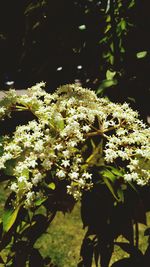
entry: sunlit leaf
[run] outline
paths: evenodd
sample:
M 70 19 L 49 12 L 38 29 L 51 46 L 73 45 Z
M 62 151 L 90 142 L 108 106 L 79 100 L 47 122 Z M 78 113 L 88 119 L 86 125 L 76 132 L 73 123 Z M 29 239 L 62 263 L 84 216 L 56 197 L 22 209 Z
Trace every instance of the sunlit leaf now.
M 123 19 L 122 18 L 120 22 L 120 26 L 122 30 L 122 31 L 126 30 L 126 21 Z
M 22 173 L 22 176 L 25 176 L 27 180 L 28 178 L 29 180 L 29 169 L 24 169 Z
M 98 95 L 103 93 L 105 89 L 115 85 L 117 85 L 117 83 L 118 83 L 116 79 L 112 79 L 114 80 L 103 80 L 98 89 L 97 88 L 97 93 L 96 91 L 97 95 Z
M 56 186 L 55 183 L 51 182 L 52 183 L 48 184 L 48 187 L 53 190 L 55 190 Z
M 138 52 L 136 55 L 137 58 L 139 59 L 143 58 L 147 55 L 147 51 L 140 51 L 142 52 Z
M 20 209 L 20 204 L 15 210 L 11 209 L 6 209 L 4 212 L 2 220 L 3 222 L 3 230 L 6 232 L 8 232 L 15 222 L 19 211 Z
M 108 24 L 104 32 L 106 34 L 111 28 L 111 24 Z
M 123 177 L 124 175 L 122 171 L 117 168 L 116 168 L 112 166 L 110 166 L 110 168 L 113 174 L 115 174 L 117 176 Z
M 110 171 L 108 169 L 104 169 L 106 170 L 101 171 L 102 176 L 107 178 L 113 182 L 116 180 L 116 176 Z
M 116 71 L 113 71 L 107 70 L 106 75 L 107 80 L 112 80 L 116 74 Z

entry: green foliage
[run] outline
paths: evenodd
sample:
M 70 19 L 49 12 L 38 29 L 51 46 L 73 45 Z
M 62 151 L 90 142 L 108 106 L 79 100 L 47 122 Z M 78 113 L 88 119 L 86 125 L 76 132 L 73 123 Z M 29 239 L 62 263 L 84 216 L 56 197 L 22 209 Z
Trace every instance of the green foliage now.
M 13 211 L 13 209 L 6 209 L 4 212 L 2 222 L 3 220 L 3 228 L 4 232 L 8 232 L 15 222 L 17 218 L 18 213 L 20 208 L 20 206 L 16 207 Z
M 147 53 L 147 51 L 140 51 L 142 52 L 138 52 L 136 55 L 138 59 L 140 59 L 146 57 Z

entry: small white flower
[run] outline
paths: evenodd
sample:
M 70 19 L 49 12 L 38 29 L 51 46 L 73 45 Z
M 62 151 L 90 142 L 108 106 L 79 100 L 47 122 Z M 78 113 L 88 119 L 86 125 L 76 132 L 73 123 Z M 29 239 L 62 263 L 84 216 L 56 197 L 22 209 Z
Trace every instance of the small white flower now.
M 63 149 L 63 145 L 62 144 L 58 144 L 54 146 L 54 150 L 55 149 L 59 151 Z
M 70 154 L 70 151 L 69 150 L 65 150 L 64 149 L 63 154 L 65 158 L 69 158 Z
M 68 160 L 62 160 L 62 161 L 61 165 L 65 167 L 65 168 L 69 166 L 70 166 L 70 161 Z
M 70 178 L 73 179 L 78 179 L 79 175 L 79 173 L 77 172 L 73 172 L 69 174 Z
M 25 176 L 21 176 L 18 178 L 18 182 L 21 183 L 26 183 L 26 181 L 27 181 Z
M 82 128 L 83 131 L 87 133 L 88 132 L 89 132 L 91 128 L 87 125 L 84 125 Z
M 15 192 L 17 192 L 18 188 L 18 187 L 17 183 L 12 183 L 10 187 L 10 191 L 11 190 Z
M 56 175 L 60 178 L 65 178 L 66 177 L 66 173 L 62 170 L 58 170 L 60 171 L 56 172 Z
M 86 179 L 91 179 L 92 178 L 92 174 L 91 174 L 87 172 L 86 172 L 82 174 L 82 177 Z
M 69 141 L 67 145 L 69 147 L 75 147 L 77 144 L 77 142 L 75 141 Z

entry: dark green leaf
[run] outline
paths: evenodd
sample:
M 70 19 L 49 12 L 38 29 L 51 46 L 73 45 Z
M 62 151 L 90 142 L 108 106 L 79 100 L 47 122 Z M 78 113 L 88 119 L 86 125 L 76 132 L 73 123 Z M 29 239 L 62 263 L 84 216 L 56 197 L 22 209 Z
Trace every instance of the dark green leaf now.
M 44 202 L 45 202 L 47 198 L 46 197 L 42 197 L 44 198 L 41 198 L 35 201 L 35 205 L 38 206 L 39 206 Z
M 103 179 L 106 185 L 116 200 L 119 201 L 119 200 L 116 195 L 113 187 L 111 183 L 108 179 L 109 178 L 104 177 Z

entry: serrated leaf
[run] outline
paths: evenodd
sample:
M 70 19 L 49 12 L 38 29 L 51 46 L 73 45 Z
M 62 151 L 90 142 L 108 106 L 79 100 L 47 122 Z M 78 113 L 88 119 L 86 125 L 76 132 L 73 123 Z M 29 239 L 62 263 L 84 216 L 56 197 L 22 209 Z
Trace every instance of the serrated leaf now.
M 136 55 L 137 58 L 139 59 L 143 58 L 147 55 L 147 51 L 140 51 L 142 52 L 138 52 Z
M 6 232 L 8 232 L 15 222 L 20 208 L 20 204 L 15 210 L 9 209 L 8 211 L 8 209 L 4 211 L 3 218 L 2 217 L 3 225 L 3 230 Z

